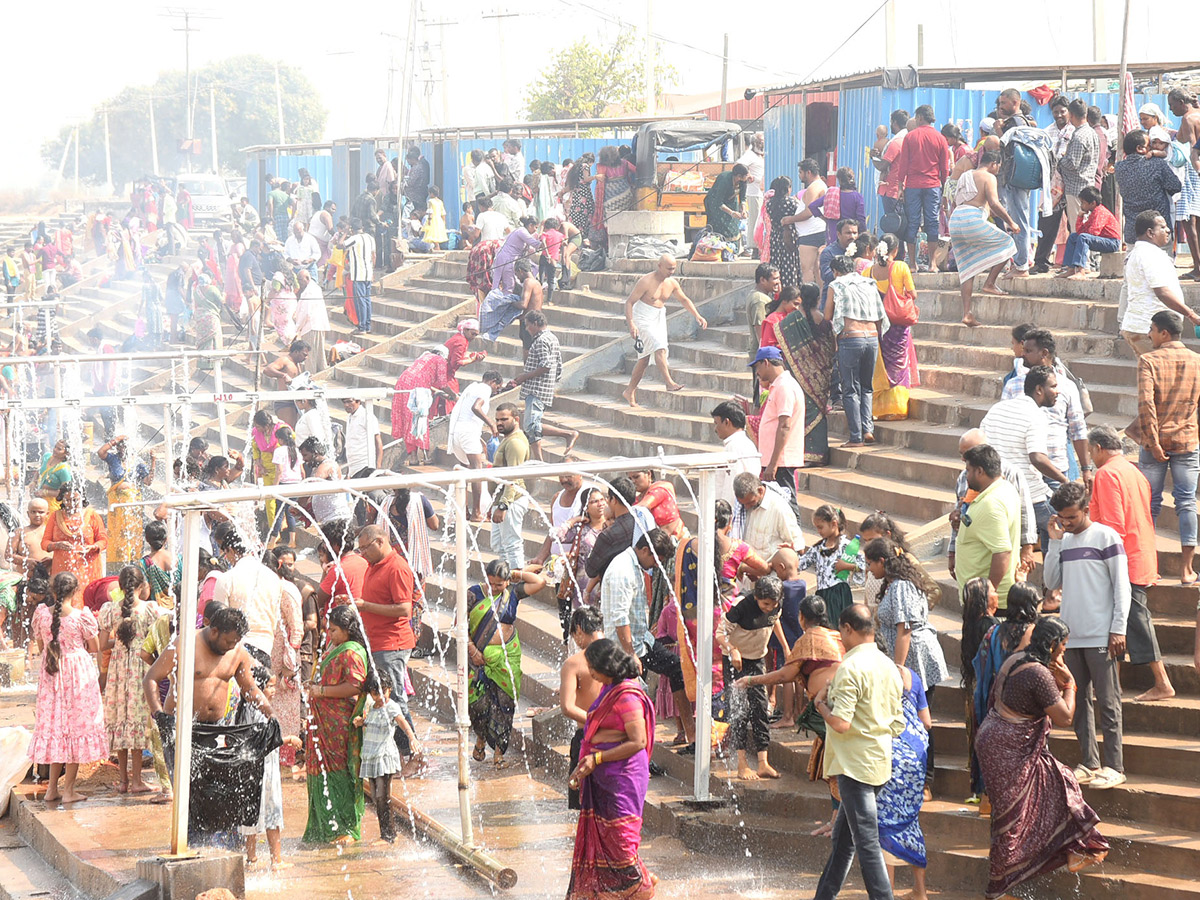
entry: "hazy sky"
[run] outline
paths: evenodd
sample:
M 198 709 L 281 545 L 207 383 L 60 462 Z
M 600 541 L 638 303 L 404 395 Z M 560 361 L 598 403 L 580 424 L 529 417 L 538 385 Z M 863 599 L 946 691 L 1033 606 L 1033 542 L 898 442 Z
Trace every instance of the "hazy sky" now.
M 151 83 L 159 70 L 183 67 L 184 38 L 162 4 L 125 0 L 115 6 L 68 0 L 54 9 L 58 24 L 49 33 L 40 4 L 8 3 L 4 18 L 4 63 L 13 85 L 28 84 L 31 102 L 17 100 L 5 139 L 0 142 L 0 187 L 28 187 L 45 174 L 38 153 L 41 143 L 74 117 L 88 117 L 99 103 L 128 84 Z M 396 125 L 387 115 L 389 68 L 401 66 L 408 2 L 364 5 L 197 0 L 197 9 L 214 17 L 197 22 L 191 44 L 194 67 L 236 53 L 257 52 L 303 68 L 330 112 L 327 137 L 392 133 Z M 433 25 L 417 30 L 429 68 L 418 72 L 416 97 L 430 87 L 429 116 L 414 112 L 413 125 L 443 124 L 441 33 L 445 33 L 450 124 L 484 124 L 519 119 L 523 91 L 556 47 L 582 37 L 611 43 L 622 24 L 644 27 L 646 0 L 545 0 L 523 5 L 497 0 L 425 1 L 420 12 Z M 671 39 L 661 44 L 661 54 L 680 74 L 672 92 L 700 93 L 720 88 L 722 32 L 730 32 L 730 87 L 791 83 L 808 77 L 871 69 L 885 63 L 885 16 L 881 11 L 826 62 L 826 57 L 875 10 L 878 0 L 852 4 L 762 2 L 737 8 L 759 15 L 732 16 L 728 4 L 705 0 L 653 0 L 655 32 Z M 1008 0 L 1003 4 L 963 4 L 948 0 L 897 0 L 897 61 L 916 62 L 916 24 L 923 24 L 926 66 L 973 66 L 1091 61 L 1093 1 L 1102 5 L 1107 60 L 1119 59 L 1123 4 L 1118 0 Z M 1194 29 L 1178 27 L 1178 8 L 1136 0 L 1131 19 L 1130 60 L 1179 60 L 1194 57 Z

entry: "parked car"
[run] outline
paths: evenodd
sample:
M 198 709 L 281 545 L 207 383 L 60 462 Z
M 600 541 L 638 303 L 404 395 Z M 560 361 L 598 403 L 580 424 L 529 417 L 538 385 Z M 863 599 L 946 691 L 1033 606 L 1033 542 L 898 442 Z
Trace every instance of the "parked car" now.
M 211 174 L 180 174 L 176 180 L 176 191 L 182 188 L 187 190 L 191 196 L 194 216 L 197 225 L 218 223 L 227 224 L 231 221 L 231 209 L 228 187 L 224 178 Z

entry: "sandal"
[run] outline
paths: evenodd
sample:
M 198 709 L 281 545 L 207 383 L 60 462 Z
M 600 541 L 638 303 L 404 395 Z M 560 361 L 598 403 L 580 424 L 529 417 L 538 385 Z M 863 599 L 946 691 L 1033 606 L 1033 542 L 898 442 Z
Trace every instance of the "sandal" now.
M 484 762 L 486 759 L 486 747 L 480 747 L 476 746 L 473 750 L 472 755 L 473 759 L 479 762 Z

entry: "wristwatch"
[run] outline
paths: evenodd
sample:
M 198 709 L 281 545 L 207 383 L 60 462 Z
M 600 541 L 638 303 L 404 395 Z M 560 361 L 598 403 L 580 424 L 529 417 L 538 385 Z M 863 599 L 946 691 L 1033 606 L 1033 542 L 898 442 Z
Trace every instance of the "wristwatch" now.
M 501 511 L 507 511 L 509 508 L 509 503 L 504 501 L 500 501 L 495 504 L 495 509 Z

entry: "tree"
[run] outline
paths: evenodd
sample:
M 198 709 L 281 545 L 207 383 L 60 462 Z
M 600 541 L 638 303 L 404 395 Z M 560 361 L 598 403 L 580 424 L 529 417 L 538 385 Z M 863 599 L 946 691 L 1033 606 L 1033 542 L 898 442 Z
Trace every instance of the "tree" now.
M 525 103 L 528 114 L 534 120 L 597 118 L 624 112 L 644 111 L 644 82 L 640 43 L 634 41 L 632 30 L 622 30 L 611 48 L 599 48 L 586 39 L 579 40 L 559 52 L 542 71 L 537 80 L 526 89 Z M 655 64 L 655 91 L 661 95 L 664 84 L 676 81 L 673 67 Z
M 80 178 L 92 183 L 103 183 L 106 177 L 103 109 L 107 109 L 114 183 L 120 185 L 153 171 L 150 132 L 150 104 L 153 99 L 160 174 L 187 172 L 188 156 L 179 150 L 187 135 L 186 89 L 182 70 L 161 73 L 152 86 L 129 86 L 104 102 L 90 120 L 79 123 Z M 190 156 L 193 171 L 211 171 L 209 86 L 213 85 L 216 110 L 219 162 L 224 171 L 245 170 L 243 147 L 278 142 L 274 63 L 255 54 L 232 57 L 193 72 L 193 136 L 200 141 L 201 153 Z M 290 143 L 313 142 L 323 137 L 327 114 L 310 82 L 299 68 L 279 65 L 285 137 Z M 40 154 L 46 163 L 57 170 L 75 126 L 64 126 L 56 137 L 44 143 Z

